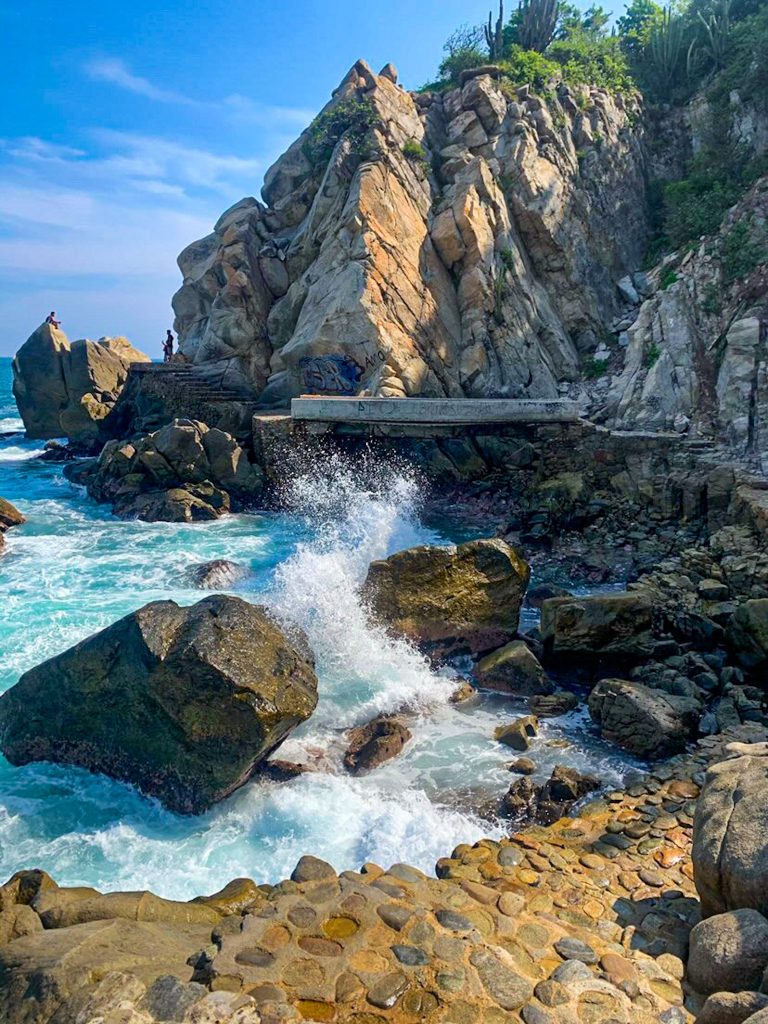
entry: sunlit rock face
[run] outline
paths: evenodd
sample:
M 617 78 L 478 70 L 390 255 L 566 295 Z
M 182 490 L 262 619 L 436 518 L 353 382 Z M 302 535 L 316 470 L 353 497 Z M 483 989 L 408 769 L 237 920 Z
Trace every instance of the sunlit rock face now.
M 278 405 L 299 393 L 447 396 L 553 397 L 559 382 L 575 377 L 579 352 L 593 349 L 619 301 L 614 282 L 638 266 L 647 238 L 638 98 L 612 97 L 598 89 L 560 87 L 545 101 L 525 89 L 511 90 L 486 73 L 445 94 L 412 94 L 400 89 L 390 65 L 378 76 L 361 60 L 350 71 L 318 118 L 266 174 L 262 202 L 245 198 L 222 216 L 211 235 L 189 246 L 178 258 L 184 281 L 173 300 L 182 353 L 214 379 L 260 397 L 263 405 Z

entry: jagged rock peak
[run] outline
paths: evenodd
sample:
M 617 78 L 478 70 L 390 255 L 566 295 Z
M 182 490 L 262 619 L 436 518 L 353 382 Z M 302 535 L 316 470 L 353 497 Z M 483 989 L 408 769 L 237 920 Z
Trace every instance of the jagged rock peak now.
M 612 96 L 603 90 L 559 88 L 546 102 L 527 88 L 511 91 L 488 70 L 445 94 L 410 94 L 399 87 L 391 64 L 378 75 L 361 59 L 352 66 L 321 113 L 265 175 L 261 203 L 249 197 L 227 210 L 210 235 L 188 247 L 178 258 L 184 281 L 174 300 L 181 351 L 204 372 L 258 395 L 263 405 L 281 405 L 298 393 L 449 396 L 555 397 L 560 383 L 576 375 L 580 350 L 593 349 L 606 321 L 619 310 L 615 282 L 637 267 L 647 234 L 638 97 Z

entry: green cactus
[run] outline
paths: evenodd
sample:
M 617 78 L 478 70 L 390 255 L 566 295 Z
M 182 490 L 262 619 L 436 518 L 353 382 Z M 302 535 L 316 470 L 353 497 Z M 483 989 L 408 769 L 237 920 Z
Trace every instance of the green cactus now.
M 668 88 L 677 74 L 683 42 L 684 25 L 681 18 L 673 15 L 671 7 L 666 7 L 652 29 L 648 46 L 651 60 L 655 73 L 664 88 Z
M 521 46 L 526 50 L 532 50 L 543 53 L 552 40 L 556 30 L 559 11 L 558 6 L 558 0 L 520 0 L 518 11 L 518 39 Z
M 494 28 L 491 14 L 489 11 L 488 22 L 484 29 L 485 37 L 489 52 L 489 57 L 492 62 L 498 61 L 502 58 L 504 41 L 503 37 L 504 19 L 503 0 L 499 0 L 499 14 Z

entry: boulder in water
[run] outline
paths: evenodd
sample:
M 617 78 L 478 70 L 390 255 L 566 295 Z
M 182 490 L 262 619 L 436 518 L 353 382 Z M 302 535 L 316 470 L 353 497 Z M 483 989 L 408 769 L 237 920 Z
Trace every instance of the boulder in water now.
M 499 742 L 520 752 L 528 751 L 532 739 L 538 735 L 538 720 L 533 716 L 524 716 L 508 724 L 497 727 L 494 732 L 494 738 Z
M 351 729 L 348 733 L 349 745 L 344 757 L 344 765 L 353 774 L 360 774 L 374 769 L 398 755 L 411 737 L 411 732 L 399 718 L 381 715 L 364 725 Z
M 420 546 L 407 549 L 370 565 L 363 592 L 375 615 L 388 626 L 431 651 L 442 653 L 464 651 L 483 653 L 512 640 L 517 631 L 520 607 L 530 575 L 529 566 L 513 548 L 500 539 L 471 541 L 457 546 Z
M 96 342 L 84 339 L 71 344 L 64 332 L 44 322 L 24 343 L 13 360 L 13 392 L 28 438 L 47 439 L 65 436 L 79 443 L 93 442 L 98 438 L 100 421 L 109 413 L 124 386 L 131 363 L 151 361 L 146 355 L 135 348 L 123 337 L 103 338 Z
M 190 567 L 186 574 L 193 586 L 201 589 L 218 590 L 225 590 L 234 586 L 248 575 L 248 569 L 241 564 L 225 559 L 214 559 L 214 560 Z
M 2 551 L 4 544 L 3 534 L 10 528 L 23 524 L 26 520 L 24 516 L 18 509 L 5 499 L 0 498 L 0 551 Z
M 528 696 L 539 694 L 550 694 L 554 692 L 555 687 L 536 657 L 525 642 L 516 640 L 482 658 L 475 667 L 475 676 L 479 687 L 506 694 Z
M 44 760 L 77 765 L 132 783 L 179 813 L 199 813 L 239 787 L 294 728 L 310 716 L 317 703 L 317 684 L 312 657 L 301 637 L 292 641 L 259 608 L 233 596 L 213 595 L 186 609 L 171 601 L 153 602 L 28 672 L 0 698 L 0 748 L 14 765 Z

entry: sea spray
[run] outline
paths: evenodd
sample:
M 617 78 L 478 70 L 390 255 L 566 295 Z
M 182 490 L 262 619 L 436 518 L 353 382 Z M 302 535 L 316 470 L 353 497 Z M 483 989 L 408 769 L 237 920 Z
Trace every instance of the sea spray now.
M 360 589 L 372 561 L 414 544 L 440 540 L 419 524 L 417 512 L 420 496 L 418 476 L 407 467 L 383 466 L 370 457 L 356 458 L 338 456 L 323 458 L 289 483 L 284 494 L 285 505 L 312 525 L 311 538 L 298 544 L 293 554 L 277 568 L 269 602 L 276 613 L 288 623 L 296 622 L 306 633 L 317 658 L 321 685 L 321 704 L 304 732 L 313 733 L 320 726 L 341 726 L 363 721 L 374 713 L 421 708 L 447 700 L 455 685 L 453 672 L 435 673 L 426 660 L 406 640 L 395 638 L 373 622 L 361 599 Z

